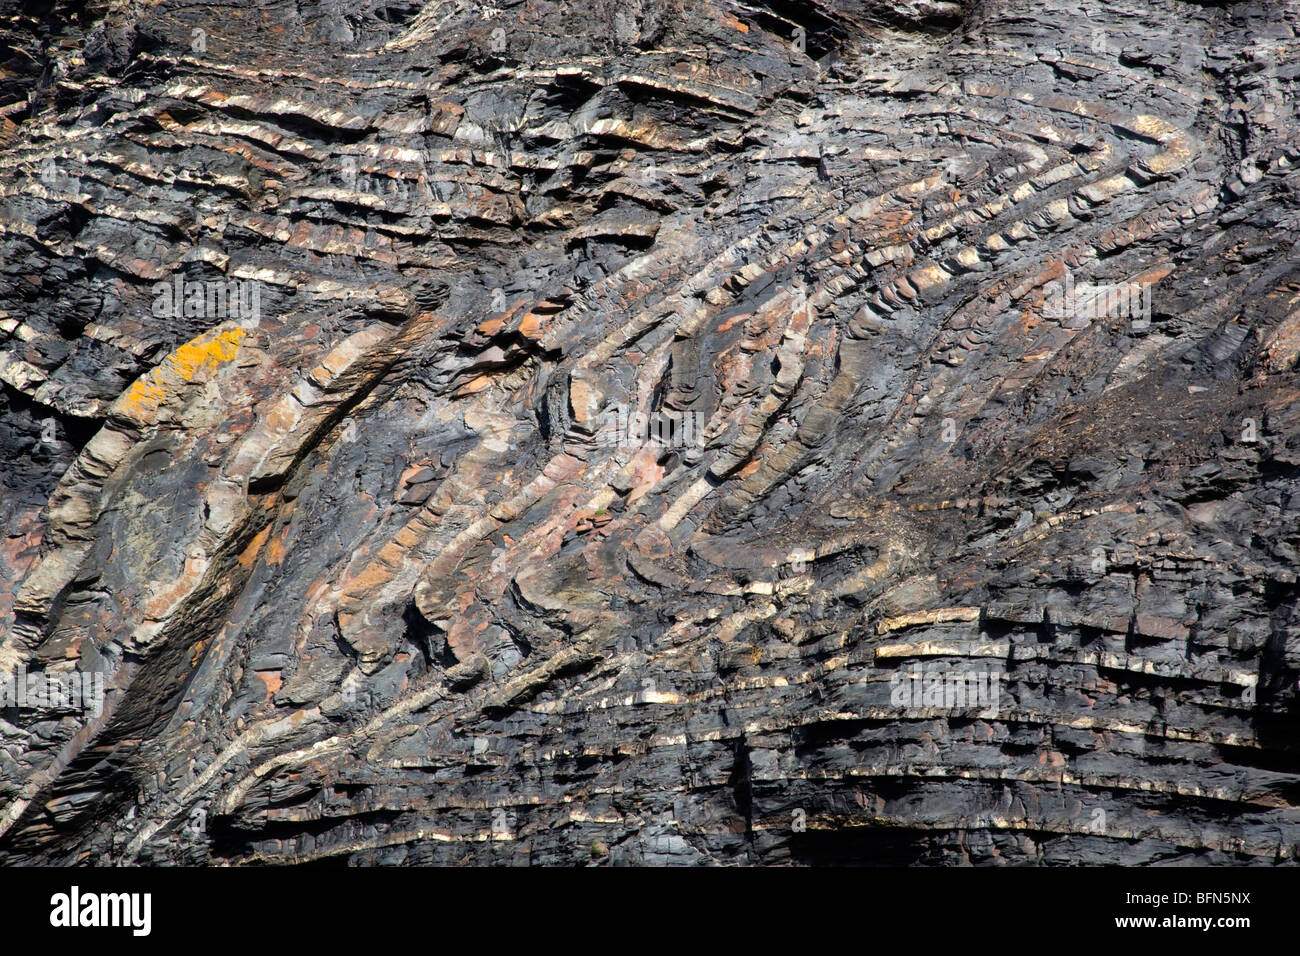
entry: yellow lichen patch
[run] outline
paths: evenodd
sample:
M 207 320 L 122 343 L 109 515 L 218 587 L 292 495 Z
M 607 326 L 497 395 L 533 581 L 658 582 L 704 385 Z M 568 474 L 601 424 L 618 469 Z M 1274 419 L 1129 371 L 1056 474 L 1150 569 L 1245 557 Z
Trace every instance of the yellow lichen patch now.
M 204 333 L 180 347 L 170 355 L 156 368 L 136 381 L 118 401 L 115 410 L 119 414 L 145 424 L 155 423 L 157 411 L 180 382 L 190 382 L 199 371 L 210 371 L 234 359 L 247 332 L 241 328 L 228 328 Z
M 173 369 L 187 381 L 191 380 L 196 371 L 204 367 L 214 368 L 218 365 L 231 360 L 236 356 L 240 343 L 246 334 L 246 330 L 237 328 L 222 331 L 208 341 L 204 341 L 202 336 L 180 347 L 171 358 Z
M 163 401 L 166 395 L 165 390 L 153 382 L 149 376 L 136 381 L 126 395 L 123 403 L 130 407 L 141 406 L 151 406 L 155 407 Z

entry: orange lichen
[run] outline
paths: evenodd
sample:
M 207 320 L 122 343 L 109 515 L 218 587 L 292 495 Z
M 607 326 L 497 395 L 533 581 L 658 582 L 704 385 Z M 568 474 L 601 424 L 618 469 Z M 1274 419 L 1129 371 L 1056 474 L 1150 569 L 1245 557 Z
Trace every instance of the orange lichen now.
M 207 341 L 202 341 L 202 336 L 180 347 L 170 358 L 173 370 L 188 382 L 200 368 L 214 368 L 219 364 L 230 361 L 236 356 L 240 343 L 246 334 L 246 330 L 237 328 L 221 331 Z
M 156 368 L 135 382 L 120 400 L 119 411 L 135 419 L 149 418 L 166 401 L 169 391 L 167 387 L 169 378 L 173 376 L 189 383 L 200 370 L 209 371 L 236 358 L 241 342 L 247 333 L 245 329 L 236 328 L 205 333 L 178 348 Z
M 269 525 L 258 533 L 241 553 L 238 558 L 238 562 L 243 569 L 247 570 L 251 569 L 262 547 L 269 535 L 271 529 Z
M 495 336 L 504 328 L 505 318 L 502 314 L 489 319 L 477 326 L 476 331 L 482 335 L 491 336 Z
M 279 670 L 270 670 L 266 671 L 255 671 L 255 676 L 261 680 L 266 685 L 266 699 L 272 697 L 282 687 L 282 672 Z
M 541 326 L 542 318 L 533 312 L 528 312 L 521 320 L 518 330 L 519 334 L 525 338 L 531 340 L 539 340 L 541 336 Z
M 456 391 L 455 397 L 462 397 L 476 393 L 490 386 L 492 381 L 491 377 L 486 375 L 479 375 Z

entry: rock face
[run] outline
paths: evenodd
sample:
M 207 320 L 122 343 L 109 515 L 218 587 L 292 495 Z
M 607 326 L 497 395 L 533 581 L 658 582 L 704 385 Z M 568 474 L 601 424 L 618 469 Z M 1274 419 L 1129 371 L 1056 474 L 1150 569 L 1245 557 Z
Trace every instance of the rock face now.
M 1300 2 L 940 0 L 268 0 L 27 3 L 0 28 L 0 819 L 0 863 L 49 863 L 1292 863 L 1300 849 L 1300 527 Z

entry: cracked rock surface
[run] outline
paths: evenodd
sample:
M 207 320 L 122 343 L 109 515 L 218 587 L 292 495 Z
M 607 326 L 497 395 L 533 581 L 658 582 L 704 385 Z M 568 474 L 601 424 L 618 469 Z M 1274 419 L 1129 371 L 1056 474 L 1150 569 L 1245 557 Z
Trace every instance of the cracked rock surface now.
M 1300 526 L 1300 0 L 963 0 L 267 0 L 44 0 L 0 20 L 0 675 L 103 681 L 97 707 L 40 697 L 0 704 L 0 863 L 697 864 L 1292 864 L 1300 850 Z

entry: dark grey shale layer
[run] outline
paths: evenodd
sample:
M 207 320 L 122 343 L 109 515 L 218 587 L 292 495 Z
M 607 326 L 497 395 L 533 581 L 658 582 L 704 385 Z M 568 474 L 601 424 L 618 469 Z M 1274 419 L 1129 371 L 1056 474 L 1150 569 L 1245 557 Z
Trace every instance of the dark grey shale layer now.
M 0 20 L 0 672 L 81 669 L 105 674 L 104 712 L 32 706 L 0 710 L 0 862 L 690 863 L 1292 863 L 1300 845 L 1300 613 L 1296 610 L 1300 439 L 1300 2 L 807 0 L 229 2 L 55 3 Z M 617 410 L 696 416 L 698 443 L 676 448 L 607 440 Z M 257 293 L 254 313 L 159 308 L 158 282 Z M 993 701 L 906 697 L 924 669 L 983 676 Z M 1141 293 L 1080 308 L 1096 288 Z

